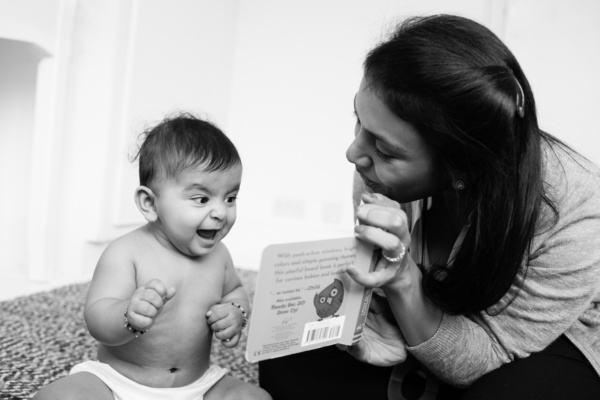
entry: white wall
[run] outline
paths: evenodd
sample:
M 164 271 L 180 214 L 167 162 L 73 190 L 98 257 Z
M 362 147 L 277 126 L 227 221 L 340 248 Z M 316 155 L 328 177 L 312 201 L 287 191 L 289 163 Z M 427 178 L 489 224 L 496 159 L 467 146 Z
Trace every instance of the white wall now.
M 0 68 L 0 182 L 2 182 L 0 200 L 0 252 L 2 269 L 14 273 L 25 268 L 26 240 L 26 217 L 28 213 L 27 201 L 30 194 L 29 181 L 22 178 L 30 176 L 32 159 L 33 124 L 35 112 L 36 81 L 38 64 L 45 54 L 42 49 L 33 44 L 19 40 L 7 39 L 0 39 L 0 60 L 4 54 L 11 54 L 11 62 L 4 62 Z
M 56 25 L 59 20 L 59 10 L 62 0 L 39 0 L 35 1 L 27 0 L 0 0 L 0 37 L 7 39 L 19 40 L 35 44 L 51 52 L 54 52 L 56 43 Z
M 507 24 L 505 41 L 515 54 L 528 77 L 535 95 L 540 125 L 543 129 L 566 141 L 596 163 L 600 165 L 600 121 L 598 117 L 600 110 L 600 40 L 600 2 L 595 0 L 555 1 L 550 2 L 543 0 L 510 1 L 511 6 L 507 10 Z
M 131 197 L 136 185 L 136 165 L 127 161 L 137 133 L 167 112 L 182 108 L 206 114 L 223 128 L 238 146 L 245 166 L 237 223 L 226 240 L 238 267 L 257 269 L 262 249 L 270 243 L 351 235 L 351 165 L 345 159 L 345 151 L 351 140 L 353 128 L 352 100 L 361 76 L 362 57 L 396 21 L 412 14 L 451 12 L 474 18 L 493 29 L 514 50 L 534 88 L 542 127 L 571 143 L 600 164 L 600 125 L 595 116 L 600 107 L 600 24 L 600 2 L 589 0 L 465 0 L 449 2 L 442 0 L 303 0 L 174 0 L 169 2 L 158 0 L 0 0 L 0 38 L 15 38 L 35 44 L 59 60 L 61 47 L 69 49 L 58 68 L 56 82 L 62 82 L 63 105 L 56 110 L 62 125 L 51 145 L 49 201 L 40 205 L 49 222 L 38 232 L 47 246 L 48 280 L 64 274 L 89 279 L 98 256 L 108 241 L 142 223 Z M 22 234 L 14 235 L 16 253 L 9 259 L 0 252 L 0 275 L 26 260 Z M 18 221 L 35 223 L 41 211 L 15 207 L 3 194 L 0 206 L 16 211 Z M 29 182 L 26 160 L 21 168 L 3 172 L 2 178 Z M 7 160 L 14 149 L 5 148 L 10 136 L 1 132 L 0 158 Z M 18 147 L 25 152 L 28 138 L 23 138 Z M 8 213 L 0 214 L 0 224 L 7 223 Z M 59 17 L 71 6 L 66 22 Z M 12 194 L 16 185 L 1 190 Z M 0 121 L 0 128 L 8 126 L 6 121 Z
M 32 9 L 30 3 L 5 1 L 0 2 L 0 37 L 3 43 L 0 53 L 2 81 L 0 91 L 0 126 L 2 130 L 1 147 L 3 192 L 0 201 L 0 235 L 2 242 L 0 249 L 2 271 L 36 274 L 36 268 L 46 263 L 50 240 L 48 228 L 50 193 L 53 182 L 51 159 L 58 144 L 53 140 L 58 124 L 57 112 L 60 108 L 62 92 L 56 90 L 63 79 L 58 73 L 58 67 L 66 57 L 58 57 L 66 53 L 60 44 L 66 25 L 63 17 L 67 15 L 73 0 L 50 0 Z

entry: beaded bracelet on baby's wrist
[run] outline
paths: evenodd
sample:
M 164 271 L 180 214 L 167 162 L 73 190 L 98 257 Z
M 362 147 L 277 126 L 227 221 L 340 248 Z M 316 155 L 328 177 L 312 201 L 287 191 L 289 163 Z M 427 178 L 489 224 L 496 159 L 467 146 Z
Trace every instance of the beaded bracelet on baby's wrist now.
M 126 306 L 126 309 L 124 315 L 125 323 L 124 327 L 128 330 L 135 335 L 136 338 L 141 334 L 148 332 L 148 329 L 144 330 L 140 330 L 133 328 L 133 327 L 128 320 L 128 306 Z
M 246 327 L 248 323 L 248 318 L 247 313 L 241 305 L 237 303 L 233 302 L 230 304 L 236 307 L 241 311 L 243 318 L 242 328 Z

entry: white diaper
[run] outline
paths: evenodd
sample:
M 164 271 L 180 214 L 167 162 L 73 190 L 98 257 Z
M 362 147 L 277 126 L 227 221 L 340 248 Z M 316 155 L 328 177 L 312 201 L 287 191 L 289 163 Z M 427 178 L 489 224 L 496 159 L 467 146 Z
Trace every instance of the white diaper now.
M 87 372 L 92 374 L 99 378 L 110 388 L 116 400 L 201 400 L 206 392 L 218 382 L 228 371 L 228 370 L 215 365 L 211 366 L 199 379 L 192 383 L 183 387 L 167 388 L 154 388 L 139 384 L 125 377 L 111 367 L 110 365 L 96 361 L 86 361 L 75 366 L 71 369 L 70 374 L 81 372 Z

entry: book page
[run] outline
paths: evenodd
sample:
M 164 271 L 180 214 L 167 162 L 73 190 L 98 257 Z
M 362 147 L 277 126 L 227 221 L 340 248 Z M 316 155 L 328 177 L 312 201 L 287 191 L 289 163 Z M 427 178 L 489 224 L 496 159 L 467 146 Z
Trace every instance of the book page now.
M 351 341 L 355 334 L 354 330 L 360 314 L 366 314 L 370 297 L 364 302 L 365 288 L 353 281 L 344 271 L 359 260 L 364 270 L 369 270 L 373 253 L 371 247 L 363 244 L 353 237 L 329 240 L 273 245 L 264 250 L 258 275 L 250 323 L 246 357 L 251 362 L 299 352 L 337 343 L 343 335 Z

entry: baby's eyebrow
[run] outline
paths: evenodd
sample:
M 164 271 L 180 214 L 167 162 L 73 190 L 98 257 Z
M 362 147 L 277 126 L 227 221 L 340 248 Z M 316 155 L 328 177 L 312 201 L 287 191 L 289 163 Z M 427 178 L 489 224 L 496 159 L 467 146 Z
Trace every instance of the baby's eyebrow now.
M 194 190 L 198 190 L 211 193 L 210 189 L 200 184 L 196 183 L 193 183 L 189 185 L 184 189 L 186 192 Z
M 193 183 L 185 187 L 184 191 L 188 192 L 193 190 L 197 190 L 205 192 L 209 194 L 213 193 L 211 189 L 203 185 L 197 183 Z M 230 192 L 239 191 L 240 189 L 240 184 L 236 185 L 227 192 Z

